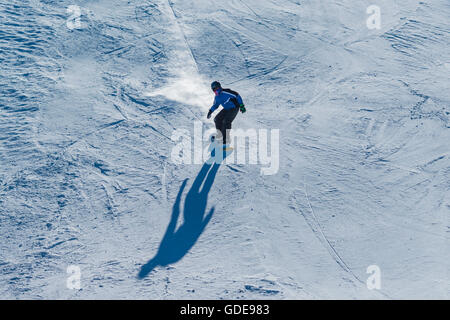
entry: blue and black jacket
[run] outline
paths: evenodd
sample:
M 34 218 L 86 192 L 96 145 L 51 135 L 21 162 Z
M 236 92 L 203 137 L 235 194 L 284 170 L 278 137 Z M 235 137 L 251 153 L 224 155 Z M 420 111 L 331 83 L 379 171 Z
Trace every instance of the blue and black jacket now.
M 234 107 L 238 108 L 242 105 L 243 107 L 243 101 L 240 95 L 236 92 L 230 89 L 219 89 L 216 96 L 215 97 L 213 106 L 210 109 L 211 112 L 214 112 L 221 104 L 225 110 L 233 109 Z

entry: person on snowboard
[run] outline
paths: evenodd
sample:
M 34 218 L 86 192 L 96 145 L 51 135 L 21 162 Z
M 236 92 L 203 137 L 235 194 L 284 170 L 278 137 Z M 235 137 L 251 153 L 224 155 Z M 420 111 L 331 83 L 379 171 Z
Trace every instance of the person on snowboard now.
M 217 132 L 217 136 L 212 139 L 218 141 L 221 137 L 225 148 L 227 144 L 230 137 L 227 134 L 231 128 L 232 121 L 234 120 L 240 110 L 244 114 L 246 111 L 243 101 L 240 95 L 236 92 L 230 89 L 222 88 L 220 83 L 217 80 L 211 83 L 211 88 L 215 95 L 214 103 L 207 115 L 208 120 L 214 111 L 222 104 L 223 109 L 216 115 L 214 119 L 215 125 Z

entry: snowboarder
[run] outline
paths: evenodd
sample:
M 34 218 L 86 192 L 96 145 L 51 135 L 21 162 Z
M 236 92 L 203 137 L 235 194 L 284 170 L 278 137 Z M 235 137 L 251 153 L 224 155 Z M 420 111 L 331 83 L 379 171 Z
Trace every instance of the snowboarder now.
M 229 135 L 227 138 L 227 134 L 231 128 L 232 121 L 234 120 L 240 110 L 244 114 L 246 111 L 243 101 L 240 95 L 236 92 L 230 89 L 222 88 L 220 83 L 217 80 L 211 83 L 211 88 L 215 95 L 214 103 L 208 112 L 207 117 L 209 119 L 214 111 L 222 104 L 223 109 L 216 115 L 214 119 L 215 125 L 217 132 L 217 136 L 211 140 L 219 142 L 221 138 L 225 149 L 229 139 Z

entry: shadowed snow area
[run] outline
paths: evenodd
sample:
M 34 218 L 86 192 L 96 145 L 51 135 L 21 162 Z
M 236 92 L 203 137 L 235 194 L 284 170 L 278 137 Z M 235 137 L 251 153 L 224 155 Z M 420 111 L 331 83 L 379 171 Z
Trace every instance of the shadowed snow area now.
M 47 299 L 370 299 L 449 299 L 450 129 L 450 6 L 448 0 L 377 0 L 381 15 L 380 29 L 368 29 L 366 22 L 372 1 L 228 0 L 219 2 L 170 0 L 142 1 L 100 0 L 94 1 L 0 0 L 0 297 L 4 299 L 42 298 Z M 248 113 L 238 115 L 232 128 L 251 129 L 280 129 L 280 167 L 275 175 L 261 175 L 259 164 L 175 164 L 171 159 L 173 130 L 182 129 L 194 132 L 194 121 L 201 121 L 204 131 L 214 126 L 205 116 L 214 98 L 208 84 L 214 79 L 242 94 Z M 81 273 L 81 290 L 67 289 L 67 266 L 79 266 Z M 368 266 L 379 267 L 380 289 L 368 290 Z M 70 8 L 77 4 L 80 15 Z

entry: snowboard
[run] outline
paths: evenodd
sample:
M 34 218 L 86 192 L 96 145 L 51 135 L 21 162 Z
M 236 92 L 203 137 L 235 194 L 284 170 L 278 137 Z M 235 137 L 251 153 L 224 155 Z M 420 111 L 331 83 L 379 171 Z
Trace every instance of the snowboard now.
M 226 158 L 227 156 L 233 152 L 234 148 L 229 146 L 223 145 L 222 146 L 224 147 L 220 148 L 221 147 L 215 141 L 215 137 L 213 134 L 210 139 L 211 143 L 209 148 L 211 152 L 211 156 L 214 157 L 216 156 L 216 150 L 219 149 L 219 150 L 222 149 L 222 153 L 223 158 L 222 159 Z M 217 148 L 218 146 L 219 148 Z

